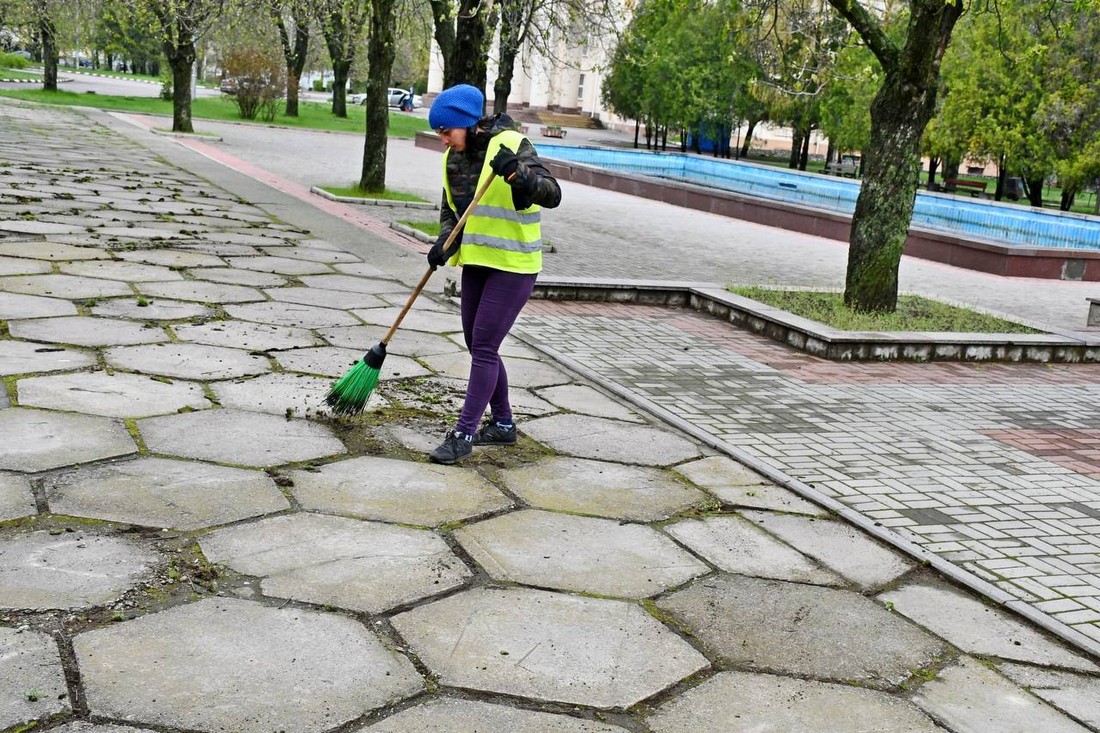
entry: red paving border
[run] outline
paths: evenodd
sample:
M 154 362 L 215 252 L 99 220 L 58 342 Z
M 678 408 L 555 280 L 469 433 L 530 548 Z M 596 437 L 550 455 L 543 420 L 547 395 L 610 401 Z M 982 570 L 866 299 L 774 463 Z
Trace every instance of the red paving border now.
M 982 431 L 984 435 L 1033 455 L 1042 457 L 1056 464 L 1078 473 L 1095 478 L 1100 478 L 1100 429 L 1060 429 L 1054 430 L 1016 429 L 1010 430 Z

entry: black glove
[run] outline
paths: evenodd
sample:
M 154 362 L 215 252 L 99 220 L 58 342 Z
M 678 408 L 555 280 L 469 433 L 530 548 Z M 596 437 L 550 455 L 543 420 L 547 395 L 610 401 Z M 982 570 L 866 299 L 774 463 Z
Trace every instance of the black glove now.
M 430 266 L 433 270 L 446 264 L 448 260 L 456 254 L 461 244 L 461 232 L 455 239 L 450 249 L 444 250 L 444 246 L 450 233 L 448 232 L 440 235 L 427 254 L 427 260 Z
M 511 184 L 516 185 L 517 179 L 521 177 L 517 175 L 520 166 L 518 157 L 510 150 L 502 146 L 497 154 L 490 162 L 490 166 L 496 175 L 504 179 Z

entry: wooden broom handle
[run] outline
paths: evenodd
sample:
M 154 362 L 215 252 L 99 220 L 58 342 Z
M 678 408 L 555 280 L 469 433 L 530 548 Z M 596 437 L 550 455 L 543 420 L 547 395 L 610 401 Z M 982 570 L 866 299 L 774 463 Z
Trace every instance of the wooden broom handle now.
M 496 173 L 490 172 L 488 177 L 478 190 L 470 204 L 460 218 L 446 240 L 442 248 L 444 252 L 449 249 L 458 235 L 485 192 L 496 177 Z M 428 270 L 423 275 L 391 327 L 382 340 L 382 344 L 388 344 L 415 301 L 419 296 L 436 268 L 429 266 Z

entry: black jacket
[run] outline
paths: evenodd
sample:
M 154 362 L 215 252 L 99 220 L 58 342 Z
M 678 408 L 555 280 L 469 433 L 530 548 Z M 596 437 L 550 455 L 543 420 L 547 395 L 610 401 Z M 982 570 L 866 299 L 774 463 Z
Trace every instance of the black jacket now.
M 513 127 L 513 120 L 505 113 L 481 119 L 477 126 L 469 129 L 465 151 L 452 150 L 448 157 L 446 173 L 457 211 L 451 209 L 444 189 L 441 207 L 439 241 L 444 241 L 457 224 L 458 219 L 473 199 L 483 167 L 489 142 L 494 135 Z M 560 204 L 561 194 L 559 185 L 539 158 L 533 145 L 525 138 L 516 153 L 519 160 L 518 179 L 524 181 L 525 185 L 512 187 L 513 206 L 519 211 L 536 204 L 545 208 L 554 208 Z M 455 241 L 461 240 L 461 234 Z

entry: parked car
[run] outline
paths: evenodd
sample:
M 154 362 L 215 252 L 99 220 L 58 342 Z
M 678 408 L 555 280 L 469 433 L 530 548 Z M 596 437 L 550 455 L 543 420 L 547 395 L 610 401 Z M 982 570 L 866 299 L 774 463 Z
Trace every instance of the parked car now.
M 397 88 L 387 88 L 387 106 L 406 109 L 406 99 L 409 95 L 408 90 Z M 363 93 L 347 94 L 347 101 L 351 104 L 365 104 L 367 95 Z M 422 102 L 421 95 L 412 95 L 412 109 L 419 108 Z

